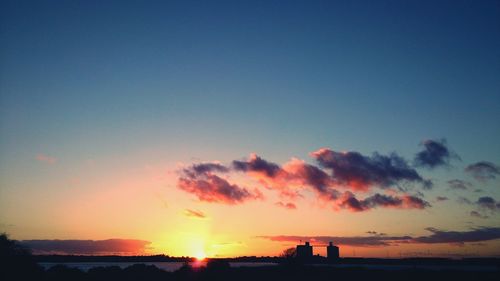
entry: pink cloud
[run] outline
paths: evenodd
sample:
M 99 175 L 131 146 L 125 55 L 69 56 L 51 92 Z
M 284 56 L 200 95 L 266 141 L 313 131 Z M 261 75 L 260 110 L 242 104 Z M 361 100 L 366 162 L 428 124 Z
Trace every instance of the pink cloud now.
M 35 158 L 39 161 L 45 163 L 49 164 L 53 164 L 56 163 L 57 159 L 54 157 L 52 157 L 42 153 L 38 153 Z
M 251 191 L 246 188 L 231 183 L 227 180 L 218 176 L 213 173 L 215 171 L 223 172 L 219 166 L 212 166 L 214 165 L 200 167 L 200 165 L 194 165 L 189 168 L 184 169 L 181 176 L 178 180 L 177 186 L 182 190 L 195 195 L 200 201 L 220 203 L 231 204 L 239 204 L 249 200 L 258 199 L 262 199 L 263 197 L 262 193 L 256 189 Z
M 280 201 L 281 202 L 276 202 L 275 205 L 283 208 L 290 209 L 290 210 L 297 209 L 296 205 L 294 203 L 290 202 L 285 203 Z

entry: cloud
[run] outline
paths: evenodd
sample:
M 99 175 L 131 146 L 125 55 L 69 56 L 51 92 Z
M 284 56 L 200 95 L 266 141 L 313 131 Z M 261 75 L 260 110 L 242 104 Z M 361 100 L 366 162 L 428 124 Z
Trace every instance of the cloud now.
M 207 217 L 206 216 L 202 211 L 189 209 L 185 209 L 184 211 L 184 215 L 188 217 L 191 217 L 203 219 Z
M 302 196 L 299 191 L 300 182 L 277 164 L 269 161 L 265 160 L 253 152 L 247 160 L 234 160 L 232 163 L 233 170 L 239 172 L 243 172 L 258 181 L 262 186 L 279 192 L 281 196 L 287 197 L 294 199 Z
M 200 163 L 198 164 L 194 164 L 188 168 L 183 169 L 184 174 L 189 177 L 191 178 L 195 178 L 201 175 L 204 175 L 208 173 L 217 172 L 225 173 L 230 172 L 228 168 L 220 164 L 216 163 Z
M 371 157 L 363 155 L 357 152 L 337 152 L 327 148 L 323 148 L 311 153 L 311 156 L 316 159 L 321 166 L 331 170 L 333 179 L 340 185 L 347 186 L 355 190 L 367 191 L 371 186 L 376 186 L 384 188 L 397 185 L 402 182 L 416 182 L 421 183 L 426 189 L 431 187 L 430 181 L 426 181 L 419 175 L 415 169 L 411 168 L 403 158 L 394 153 L 387 156 L 374 153 Z
M 253 172 L 262 173 L 271 178 L 275 177 L 282 169 L 276 164 L 265 160 L 255 154 L 251 154 L 248 161 L 240 161 L 236 160 L 232 162 L 234 169 L 238 171 L 249 172 Z
M 493 214 L 498 211 L 500 211 L 500 201 L 497 201 L 493 198 L 488 196 L 484 196 L 479 198 L 474 202 L 466 198 L 462 197 L 459 198 L 459 203 L 461 203 L 469 205 L 474 205 L 477 209 L 470 212 L 471 216 L 484 219 L 489 218 L 489 216 L 485 215 L 484 212 L 489 212 Z
M 471 211 L 470 214 L 471 216 L 483 219 L 486 219 L 490 217 L 486 215 L 484 215 L 476 211 Z
M 499 174 L 500 176 L 500 167 L 490 162 L 485 161 L 481 161 L 467 166 L 465 169 L 465 172 L 470 174 L 471 175 L 477 180 L 481 181 L 485 181 L 495 179 Z
M 348 246 L 371 247 L 376 246 L 387 246 L 396 244 L 399 242 L 405 242 L 413 238 L 409 236 L 388 236 L 382 235 L 376 234 L 378 235 L 360 236 L 345 236 L 347 237 L 339 236 L 289 236 L 285 235 L 269 236 L 258 236 L 258 238 L 267 239 L 271 241 L 296 243 L 298 244 L 303 242 L 300 241 L 310 241 L 312 245 L 326 245 L 330 242 L 333 242 L 335 245 Z
M 402 158 L 395 154 L 384 156 L 376 153 L 371 157 L 364 156 L 356 152 L 340 153 L 327 149 L 321 149 L 310 154 L 320 163 L 321 167 L 307 163 L 303 160 L 293 158 L 282 166 L 266 160 L 254 153 L 245 160 L 234 160 L 229 167 L 216 163 L 207 163 L 195 164 L 182 170 L 177 184 L 180 189 L 196 195 L 200 201 L 215 202 L 231 204 L 242 203 L 251 199 L 263 198 L 261 194 L 257 188 L 252 192 L 219 176 L 220 173 L 243 172 L 256 180 L 261 186 L 278 192 L 282 196 L 292 199 L 303 197 L 301 191 L 312 190 L 320 200 L 330 202 L 334 210 L 345 209 L 358 212 L 381 207 L 389 207 L 403 209 L 423 209 L 431 206 L 428 202 L 416 196 L 405 194 L 397 194 L 396 190 L 388 189 L 404 182 L 418 182 L 428 187 L 429 182 L 425 180 Z M 393 194 L 388 195 L 373 193 L 364 199 L 358 199 L 352 191 L 369 192 L 372 186 L 380 187 Z M 275 205 L 280 207 L 293 208 L 285 203 L 280 202 Z M 349 191 L 339 192 L 336 188 L 347 188 Z M 328 168 L 332 170 L 331 174 L 327 173 Z
M 375 232 L 368 232 L 369 236 L 294 236 L 286 235 L 264 236 L 257 236 L 257 238 L 267 239 L 271 241 L 297 243 L 298 245 L 302 241 L 309 241 L 314 245 L 324 245 L 331 241 L 337 245 L 366 247 L 383 246 L 396 245 L 401 243 L 420 244 L 437 244 L 441 243 L 450 244 L 455 244 L 474 243 L 493 240 L 500 238 L 500 227 L 482 227 L 464 231 L 445 231 L 434 228 L 425 228 L 432 234 L 425 236 L 414 237 L 410 236 L 394 236 L 382 235 Z
M 200 201 L 230 204 L 238 204 L 248 200 L 257 199 L 261 199 L 263 196 L 261 192 L 256 189 L 252 191 L 234 184 L 229 183 L 227 180 L 220 177 L 212 172 L 220 172 L 225 173 L 229 171 L 227 168 L 220 164 L 208 163 L 203 163 L 201 164 L 195 164 L 188 168 L 183 169 L 177 183 L 177 187 L 189 193 L 196 195 Z
M 493 211 L 500 210 L 500 202 L 498 201 L 497 201 L 491 197 L 487 196 L 483 197 L 480 197 L 476 202 L 476 203 L 479 207 L 483 209 L 487 209 Z
M 292 187 L 310 188 L 323 200 L 333 202 L 333 209 L 346 209 L 357 212 L 364 211 L 379 207 L 390 207 L 404 209 L 422 209 L 430 206 L 429 203 L 417 197 L 404 194 L 403 196 L 394 196 L 384 195 L 376 193 L 362 200 L 358 200 L 353 192 L 347 191 L 342 193 L 333 187 L 339 186 L 339 181 L 335 177 L 330 175 L 322 169 L 299 159 L 293 158 L 281 167 L 277 164 L 265 160 L 255 154 L 251 154 L 248 161 L 233 161 L 233 166 L 238 171 L 243 171 L 258 179 L 262 183 L 274 189 L 279 191 L 281 195 L 286 195 L 294 199 L 299 190 Z M 277 205 L 283 208 L 283 205 L 278 203 Z
M 365 232 L 368 234 L 375 235 L 384 236 L 388 234 L 384 233 L 381 233 L 374 231 L 369 231 Z
M 202 179 L 179 178 L 178 183 L 179 188 L 189 193 L 196 195 L 200 201 L 211 202 L 215 202 L 229 204 L 238 204 L 248 200 L 262 198 L 262 194 L 258 190 L 250 191 L 235 184 L 230 183 L 224 179 L 212 174 L 205 174 Z
M 34 254 L 55 254 L 78 255 L 141 255 L 146 253 L 151 243 L 150 241 L 130 239 L 109 239 L 107 240 L 24 240 L 20 241 L 21 244 L 32 250 Z
M 57 161 L 58 160 L 54 157 L 52 157 L 42 153 L 38 153 L 35 158 L 40 162 L 48 164 L 55 164 Z
M 297 208 L 295 204 L 290 202 L 286 203 L 279 201 L 281 202 L 277 202 L 274 204 L 280 207 L 292 210 Z
M 335 186 L 335 182 L 326 172 L 315 166 L 305 163 L 305 161 L 294 158 L 287 162 L 284 166 L 284 170 L 286 171 L 289 181 L 295 182 L 299 184 L 304 186 L 308 186 L 312 187 L 317 194 L 324 199 L 328 200 L 332 200 L 337 199 L 340 193 L 331 186 Z
M 365 233 L 373 235 L 383 236 L 387 235 L 387 233 L 379 232 L 371 230 L 372 231 L 368 231 Z
M 280 196 L 293 200 L 304 197 L 303 192 L 312 191 L 316 194 L 317 198 L 331 203 L 334 210 L 345 209 L 358 212 L 378 208 L 423 209 L 431 206 L 423 197 L 421 192 L 418 196 L 406 194 L 415 182 L 427 189 L 432 187 L 432 182 L 423 178 L 406 160 L 397 154 L 383 155 L 376 153 L 369 157 L 357 152 L 337 152 L 327 148 L 322 148 L 310 154 L 319 165 L 310 164 L 300 159 L 294 158 L 282 165 L 269 161 L 254 153 L 244 160 L 234 160 L 229 167 L 215 162 L 196 164 L 182 170 L 177 184 L 180 189 L 196 195 L 200 201 L 214 202 L 230 204 L 239 204 L 251 199 L 263 198 L 262 194 L 257 188 L 252 191 L 235 183 L 230 183 L 229 177 L 234 172 L 241 172 L 257 181 L 260 186 L 278 192 Z M 436 146 L 444 146 L 444 141 L 424 141 L 427 153 L 436 151 Z M 359 199 L 354 192 L 362 192 L 369 195 L 363 199 Z M 374 192 L 372 188 L 383 188 L 386 194 Z M 280 203 L 275 204 L 281 207 L 286 207 L 286 203 Z M 228 174 L 224 178 L 219 174 Z M 452 154 L 447 150 L 447 157 Z M 341 192 L 340 189 L 348 189 Z
M 426 140 L 422 141 L 423 150 L 419 152 L 415 155 L 414 162 L 415 166 L 419 167 L 423 167 L 431 169 L 441 166 L 449 166 L 450 158 L 456 158 L 461 159 L 455 153 L 451 152 L 447 146 L 447 143 L 445 139 L 439 140 Z
M 441 230 L 434 228 L 425 228 L 433 234 L 426 236 L 415 237 L 412 241 L 418 243 L 425 243 L 429 244 L 442 243 L 459 244 L 463 244 L 469 242 L 479 242 L 492 240 L 500 238 L 500 227 L 483 227 L 479 228 L 476 228 L 469 231 L 447 231 Z
M 406 195 L 401 196 L 403 197 L 385 195 L 377 193 L 362 200 L 358 200 L 353 193 L 349 192 L 345 192 L 338 202 L 338 206 L 342 208 L 346 208 L 352 211 L 357 212 L 366 211 L 374 208 L 381 207 L 389 207 L 405 209 L 423 209 L 430 206 L 430 204 L 424 200 L 414 196 Z
M 465 197 L 458 197 L 457 200 L 458 203 L 467 205 L 471 205 L 472 203 L 473 202 L 469 199 Z
M 457 179 L 452 179 L 454 180 L 450 180 L 447 182 L 450 188 L 458 190 L 466 190 L 472 187 L 472 184 L 466 181 L 461 180 Z

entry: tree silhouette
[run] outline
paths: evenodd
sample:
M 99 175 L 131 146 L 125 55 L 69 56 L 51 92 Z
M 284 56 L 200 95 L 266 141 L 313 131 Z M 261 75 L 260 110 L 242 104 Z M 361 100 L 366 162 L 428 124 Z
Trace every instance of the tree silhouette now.
M 295 247 L 291 247 L 284 250 L 280 255 L 280 257 L 289 259 L 291 258 L 295 258 L 296 256 L 296 249 Z
M 34 280 L 39 277 L 42 271 L 33 258 L 29 250 L 23 247 L 15 241 L 8 238 L 7 234 L 0 234 L 0 261 L 2 261 L 2 265 L 0 267 L 0 279 L 5 280 Z

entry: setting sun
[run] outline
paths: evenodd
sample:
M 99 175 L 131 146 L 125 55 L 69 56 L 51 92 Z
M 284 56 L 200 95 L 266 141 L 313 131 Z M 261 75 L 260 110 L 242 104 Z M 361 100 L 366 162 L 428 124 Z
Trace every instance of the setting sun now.
M 197 261 L 201 261 L 205 260 L 206 256 L 206 255 L 203 251 L 199 251 L 201 252 L 196 253 L 195 257 Z

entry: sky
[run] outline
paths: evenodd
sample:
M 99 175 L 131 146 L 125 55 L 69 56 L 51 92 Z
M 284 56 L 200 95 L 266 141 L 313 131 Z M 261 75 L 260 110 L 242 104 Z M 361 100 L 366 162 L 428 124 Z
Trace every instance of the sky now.
M 500 256 L 500 11 L 500 1 L 44 1 L 1 1 L 0 9 L 0 229 L 40 253 L 103 254 L 166 254 L 175 256 L 226 257 L 249 255 L 273 256 L 301 242 L 310 241 L 323 256 L 329 240 L 340 246 L 341 256 L 391 257 L 424 256 Z

